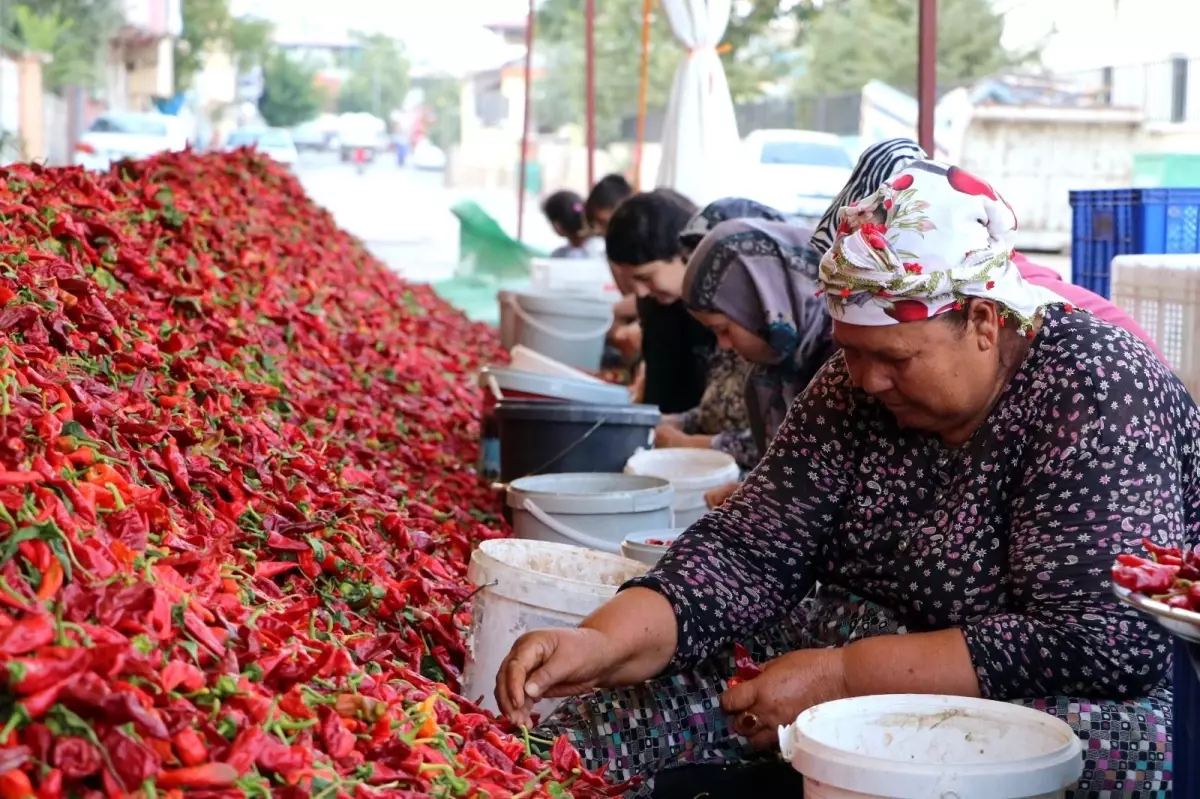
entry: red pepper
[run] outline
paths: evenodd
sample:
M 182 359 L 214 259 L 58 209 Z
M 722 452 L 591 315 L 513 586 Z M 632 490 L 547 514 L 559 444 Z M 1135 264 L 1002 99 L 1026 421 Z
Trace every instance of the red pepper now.
M 1166 593 L 1170 588 L 1179 570 L 1179 566 L 1161 566 L 1151 561 L 1139 559 L 1134 556 L 1121 555 L 1112 568 L 1112 579 L 1119 585 L 1137 593 L 1156 595 Z
M 211 763 L 205 765 L 180 768 L 163 772 L 157 776 L 156 782 L 157 786 L 165 789 L 178 788 L 222 788 L 231 786 L 238 780 L 239 772 L 227 763 Z
M 175 734 L 172 738 L 174 748 L 179 760 L 186 766 L 196 766 L 206 762 L 208 758 L 208 749 L 203 739 L 195 729 L 190 727 L 186 727 Z
M 41 647 L 53 643 L 56 635 L 54 618 L 47 614 L 43 613 L 26 617 L 0 632 L 0 654 L 12 656 L 26 654 Z
M 64 776 L 61 770 L 56 769 L 52 769 L 41 778 L 38 786 L 36 794 L 37 799 L 60 799 L 64 795 L 63 786 Z
M 762 670 L 754 662 L 745 646 L 740 643 L 735 643 L 733 648 L 737 679 L 742 681 L 752 679 L 760 675 Z
M 33 694 L 59 684 L 83 669 L 90 659 L 89 653 L 82 649 L 74 649 L 59 659 L 52 659 L 47 657 L 29 658 L 16 658 L 9 661 L 7 667 L 9 687 L 18 694 L 25 695 Z
M 30 778 L 22 771 L 16 769 L 0 774 L 0 799 L 28 799 L 35 796 Z
M 204 673 L 194 665 L 178 660 L 173 660 L 163 669 L 160 680 L 162 689 L 169 692 L 179 688 L 186 692 L 195 692 L 204 688 L 207 682 Z

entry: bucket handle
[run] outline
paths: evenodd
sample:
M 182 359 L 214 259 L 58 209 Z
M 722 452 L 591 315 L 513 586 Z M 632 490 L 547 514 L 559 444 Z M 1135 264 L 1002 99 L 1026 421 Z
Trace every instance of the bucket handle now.
M 619 544 L 597 538 L 576 530 L 563 524 L 542 510 L 532 499 L 527 497 L 523 500 L 522 508 L 528 512 L 538 521 L 559 535 L 582 546 L 614 554 L 619 553 Z
M 520 305 L 515 295 L 510 294 L 504 299 L 516 316 L 524 323 L 544 334 L 565 341 L 587 341 L 602 335 L 606 335 L 612 325 L 613 317 L 610 309 L 608 317 L 601 327 L 594 331 L 574 332 L 558 330 L 532 317 Z

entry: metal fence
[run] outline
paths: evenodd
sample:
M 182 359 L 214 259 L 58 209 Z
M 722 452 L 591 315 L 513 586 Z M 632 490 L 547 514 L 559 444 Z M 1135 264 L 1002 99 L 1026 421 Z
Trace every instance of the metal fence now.
M 772 99 L 734 105 L 739 132 L 743 136 L 755 130 L 774 129 L 804 129 L 824 131 L 841 135 L 853 135 L 858 132 L 861 102 L 861 91 L 829 95 L 801 95 L 793 99 Z M 666 113 L 664 109 L 653 109 L 647 112 L 645 136 L 647 141 L 660 141 Z M 622 119 L 620 134 L 623 140 L 635 140 L 637 132 L 637 116 Z

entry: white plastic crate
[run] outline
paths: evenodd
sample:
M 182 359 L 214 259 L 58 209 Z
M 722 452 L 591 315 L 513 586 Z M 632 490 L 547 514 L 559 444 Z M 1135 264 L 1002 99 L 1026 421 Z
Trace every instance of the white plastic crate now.
M 1120 255 L 1112 260 L 1112 301 L 1132 316 L 1152 337 L 1165 357 L 1194 396 L 1200 397 L 1200 254 L 1160 255 Z

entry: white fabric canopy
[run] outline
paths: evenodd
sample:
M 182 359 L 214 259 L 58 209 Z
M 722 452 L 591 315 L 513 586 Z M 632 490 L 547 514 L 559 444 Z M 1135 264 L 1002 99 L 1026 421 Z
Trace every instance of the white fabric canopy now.
M 662 134 L 662 156 L 656 185 L 678 191 L 702 206 L 729 194 L 731 170 L 741 143 L 727 80 L 717 50 L 730 20 L 732 0 L 660 0 L 675 37 L 688 51 L 676 74 Z

